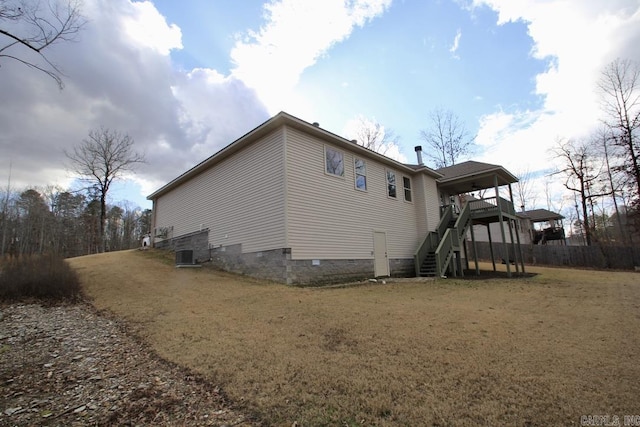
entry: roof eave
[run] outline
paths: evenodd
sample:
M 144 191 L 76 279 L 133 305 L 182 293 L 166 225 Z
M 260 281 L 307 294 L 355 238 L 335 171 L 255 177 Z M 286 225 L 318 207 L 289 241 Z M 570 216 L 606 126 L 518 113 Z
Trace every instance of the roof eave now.
M 513 183 L 518 182 L 518 179 L 507 170 L 504 167 L 498 166 L 497 167 L 469 173 L 463 175 L 459 175 L 454 177 L 440 179 L 438 183 L 445 184 L 456 181 L 481 176 L 485 176 L 490 175 L 497 172 L 502 172 L 509 179 L 506 179 L 507 183 Z
M 166 184 L 148 196 L 146 200 L 154 200 L 165 194 L 226 158 L 249 145 L 257 141 L 262 137 L 283 125 L 290 126 L 309 134 L 365 156 L 379 161 L 400 170 L 414 174 L 420 172 L 426 173 L 435 178 L 443 177 L 439 173 L 427 167 L 416 169 L 364 147 L 317 126 L 304 121 L 285 112 L 281 112 L 276 115 L 231 143 Z
M 286 113 L 281 112 L 221 149 L 212 155 L 177 177 L 154 192 L 147 197 L 148 200 L 154 200 L 185 182 L 224 159 L 257 140 L 261 137 L 277 128 L 283 121 Z

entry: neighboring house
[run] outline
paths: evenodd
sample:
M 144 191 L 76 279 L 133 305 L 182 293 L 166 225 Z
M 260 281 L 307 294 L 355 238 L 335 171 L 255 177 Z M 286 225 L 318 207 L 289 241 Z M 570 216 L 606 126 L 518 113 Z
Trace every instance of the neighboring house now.
M 563 216 L 545 209 L 535 209 L 516 213 L 517 220 L 509 224 L 504 224 L 505 227 L 510 226 L 512 230 L 505 229 L 506 242 L 511 242 L 511 237 L 517 233 L 521 244 L 537 244 L 541 245 L 550 244 L 562 245 L 565 244 L 565 236 L 564 229 L 562 225 Z M 474 226 L 474 232 L 476 241 L 483 242 L 501 242 L 501 233 L 499 223 L 492 223 L 489 227 L 481 226 Z
M 491 167 L 461 177 L 448 168 L 436 172 L 422 164 L 420 148 L 416 146 L 418 165 L 403 164 L 286 113 L 281 112 L 147 197 L 153 201 L 154 246 L 191 249 L 199 262 L 209 262 L 222 269 L 291 284 L 314 284 L 375 277 L 423 274 L 438 275 L 459 271 L 463 238 L 471 222 L 468 205 L 461 209 L 445 206 L 451 198 L 469 191 L 476 185 L 480 188 L 495 188 L 515 182 L 515 177 L 499 166 L 474 163 Z M 513 202 L 494 197 L 487 199 L 492 208 L 500 207 L 510 219 Z M 502 220 L 503 215 L 484 207 L 485 221 Z
M 529 235 L 527 243 L 544 245 L 549 244 L 566 245 L 564 228 L 562 222 L 564 216 L 554 212 L 544 209 L 536 209 L 523 212 L 519 214 L 523 219 L 524 228 L 528 231 Z

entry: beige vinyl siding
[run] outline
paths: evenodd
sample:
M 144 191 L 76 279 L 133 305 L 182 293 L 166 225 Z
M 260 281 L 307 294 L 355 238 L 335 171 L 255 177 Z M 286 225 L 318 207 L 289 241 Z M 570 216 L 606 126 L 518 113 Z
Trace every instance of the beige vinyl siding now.
M 394 169 L 362 155 L 355 155 L 366 160 L 367 180 L 367 192 L 355 189 L 354 154 L 345 148 L 326 144 L 344 153 L 345 177 L 337 177 L 325 173 L 325 142 L 292 128 L 287 128 L 287 201 L 288 241 L 294 259 L 373 259 L 373 230 L 386 231 L 389 258 L 412 258 L 418 243 L 416 229 L 416 204 L 404 202 L 401 187 L 397 199 L 387 197 L 386 170 Z M 398 180 L 404 175 L 411 176 L 405 171 L 395 170 Z
M 201 226 L 209 229 L 209 243 L 215 246 L 242 244 L 242 252 L 252 252 L 286 247 L 284 218 L 285 212 L 284 156 L 283 131 L 281 129 L 227 158 L 159 198 L 156 203 L 156 227 L 173 227 L 173 237 L 200 230 Z
M 440 201 L 436 180 L 423 174 L 424 178 L 425 206 L 426 206 L 427 228 L 428 231 L 435 231 L 440 219 Z
M 417 174 L 411 183 L 414 187 L 414 202 L 416 206 L 416 211 L 417 215 L 416 222 L 416 230 L 420 238 L 424 239 L 428 233 L 429 229 L 429 220 L 427 212 L 428 206 L 429 203 L 433 203 L 433 201 L 426 198 L 428 189 L 426 180 L 431 180 L 425 174 Z
M 422 242 L 429 232 L 435 230 L 439 222 L 440 217 L 439 208 L 440 204 L 439 202 L 436 181 L 431 177 L 425 174 L 419 173 L 414 178 L 412 183 L 414 186 L 414 200 L 416 205 L 417 223 L 416 229 L 419 237 Z

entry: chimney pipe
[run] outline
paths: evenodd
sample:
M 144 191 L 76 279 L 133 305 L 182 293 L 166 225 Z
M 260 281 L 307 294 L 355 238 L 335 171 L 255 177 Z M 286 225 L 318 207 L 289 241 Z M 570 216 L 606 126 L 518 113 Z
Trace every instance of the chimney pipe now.
M 415 146 L 415 150 L 417 157 L 418 165 L 423 166 L 424 164 L 422 158 L 422 147 L 420 146 Z

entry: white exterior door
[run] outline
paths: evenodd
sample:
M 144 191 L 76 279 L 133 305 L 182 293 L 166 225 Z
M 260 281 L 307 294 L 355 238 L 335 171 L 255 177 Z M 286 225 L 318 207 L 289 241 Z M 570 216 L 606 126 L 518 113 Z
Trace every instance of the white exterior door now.
M 374 255 L 374 273 L 375 277 L 389 276 L 389 263 L 387 250 L 386 233 L 381 231 L 373 231 Z

